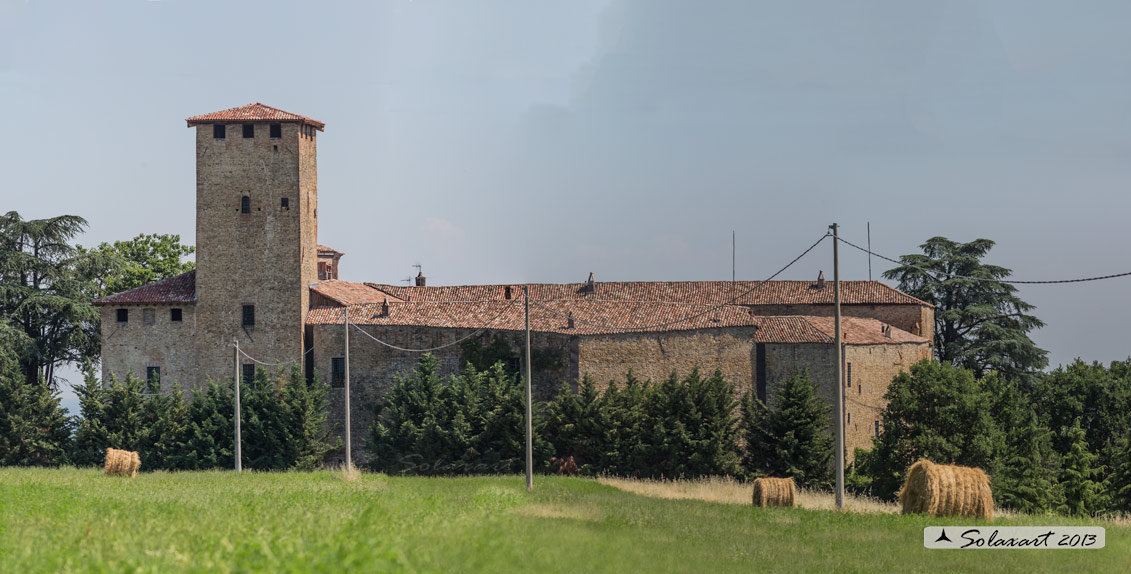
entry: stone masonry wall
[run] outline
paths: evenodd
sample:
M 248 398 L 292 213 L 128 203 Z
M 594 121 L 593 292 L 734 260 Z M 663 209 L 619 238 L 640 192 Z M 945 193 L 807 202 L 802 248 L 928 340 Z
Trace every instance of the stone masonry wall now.
M 920 335 L 929 340 L 933 340 L 934 320 L 933 308 L 920 305 L 842 305 L 842 314 L 849 317 L 872 318 L 891 325 L 910 333 Z M 834 305 L 756 305 L 750 307 L 755 314 L 763 316 L 800 315 L 831 317 L 834 313 Z
M 170 391 L 175 381 L 188 390 L 197 378 L 194 344 L 194 332 L 197 326 L 194 305 L 132 305 L 127 306 L 105 306 L 101 308 L 102 358 L 102 379 L 107 380 L 112 376 L 123 379 L 130 374 L 142 379 L 146 377 L 146 367 L 161 367 L 161 390 Z M 116 313 L 119 308 L 129 309 L 129 319 L 127 323 L 117 323 Z M 174 308 L 182 309 L 182 322 L 172 322 L 170 311 Z M 153 324 L 144 324 L 145 310 L 153 310 Z
M 203 384 L 207 378 L 224 379 L 232 376 L 232 339 L 238 337 L 242 351 L 269 363 L 300 358 L 309 284 L 316 275 L 316 247 L 314 223 L 316 173 L 313 164 L 314 140 L 303 135 L 300 124 L 282 123 L 282 138 L 269 138 L 269 123 L 255 123 L 255 138 L 243 139 L 241 123 L 228 124 L 225 139 L 213 139 L 213 125 L 197 126 L 197 262 L 196 285 L 198 325 L 196 341 L 199 376 L 195 384 Z M 250 328 L 242 327 L 242 305 L 255 305 L 255 326 Z M 241 214 L 241 199 L 246 194 L 251 203 L 250 214 Z M 288 208 L 282 207 L 282 198 L 288 198 Z
M 659 382 L 667 378 L 674 370 L 681 378 L 697 366 L 703 375 L 710 375 L 716 368 L 721 370 L 729 382 L 735 386 L 737 396 L 742 396 L 752 385 L 754 373 L 753 366 L 754 328 L 726 328 L 700 331 L 624 334 L 580 337 L 578 375 L 591 377 L 600 389 L 606 389 L 611 380 L 623 385 L 625 376 L 630 369 L 638 379 Z

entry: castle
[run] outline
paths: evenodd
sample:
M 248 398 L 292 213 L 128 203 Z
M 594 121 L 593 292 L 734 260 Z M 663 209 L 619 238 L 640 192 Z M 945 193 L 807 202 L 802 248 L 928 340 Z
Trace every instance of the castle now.
M 764 401 L 772 396 L 778 384 L 798 369 L 806 368 L 824 399 L 834 402 L 836 389 L 832 284 L 823 281 L 722 282 L 597 282 L 594 277 L 572 284 L 429 286 L 421 273 L 412 287 L 338 280 L 341 252 L 317 244 L 317 138 L 326 125 L 310 118 L 257 103 L 186 119 L 196 131 L 196 271 L 95 300 L 102 312 L 102 377 L 133 375 L 147 379 L 155 389 L 168 389 L 175 382 L 191 390 L 210 380 L 230 381 L 236 371 L 251 377 L 259 360 L 273 370 L 299 364 L 310 377 L 317 371 L 331 386 L 331 421 L 343 421 L 346 314 L 349 324 L 352 435 L 364 437 L 372 418 L 371 404 L 391 387 L 397 375 L 414 369 L 420 350 L 432 348 L 446 374 L 460 370 L 468 342 L 486 344 L 497 339 L 513 348 L 516 367 L 524 335 L 524 290 L 529 290 L 535 394 L 547 398 L 561 384 L 588 375 L 601 384 L 622 379 L 629 368 L 641 379 L 659 380 L 676 371 L 721 369 L 740 394 L 753 389 Z M 877 281 L 843 281 L 842 290 L 846 446 L 868 448 L 879 430 L 883 396 L 893 376 L 931 353 L 934 307 Z

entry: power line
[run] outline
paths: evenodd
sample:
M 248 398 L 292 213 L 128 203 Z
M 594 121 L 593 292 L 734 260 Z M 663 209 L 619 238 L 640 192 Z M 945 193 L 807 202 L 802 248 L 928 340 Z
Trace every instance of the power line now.
M 985 282 L 1012 284 L 1059 284 L 1089 282 L 1131 276 L 1131 272 L 1127 272 L 1095 277 L 1061 280 L 1009 280 L 957 275 L 929 269 L 916 265 L 893 259 L 852 243 L 840 237 L 840 242 L 866 253 L 902 266 L 914 268 L 932 275 L 940 275 L 955 279 L 962 279 Z
M 640 331 L 659 328 L 685 322 L 711 313 L 728 306 L 732 305 L 738 300 L 755 291 L 788 269 L 814 249 L 832 234 L 827 233 L 820 237 L 817 241 L 795 258 L 768 278 L 759 282 L 741 294 L 735 295 L 728 301 L 695 314 L 676 320 L 636 327 L 617 327 L 573 318 L 575 322 L 599 328 L 622 331 Z M 540 301 L 533 300 L 529 302 L 553 314 L 561 317 L 572 318 L 567 315 L 543 305 Z
M 239 353 L 248 359 L 258 364 L 266 366 L 282 366 L 296 363 L 300 360 L 293 360 L 275 363 L 262 361 L 253 357 L 241 349 L 237 347 Z M 314 350 L 313 346 L 302 354 L 304 356 Z
M 492 324 L 508 310 L 507 306 L 515 301 L 509 301 L 502 311 L 501 311 L 489 320 L 482 326 L 478 328 L 470 334 L 464 337 L 450 343 L 434 347 L 421 349 L 411 349 L 391 344 L 380 339 L 370 334 L 363 329 L 356 323 L 350 324 L 363 334 L 378 343 L 385 346 L 399 351 L 413 353 L 422 353 L 434 351 L 442 349 L 459 344 L 467 340 L 477 336 L 488 329 L 491 324 Z

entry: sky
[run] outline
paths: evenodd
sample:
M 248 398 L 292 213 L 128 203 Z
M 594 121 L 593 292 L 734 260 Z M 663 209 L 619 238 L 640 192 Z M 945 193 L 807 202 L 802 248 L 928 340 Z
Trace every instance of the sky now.
M 735 274 L 746 281 L 766 278 L 839 222 L 843 238 L 864 245 L 868 223 L 874 251 L 894 257 L 914 252 L 930 236 L 997 241 L 986 261 L 1012 269 L 1016 279 L 1063 279 L 1129 271 L 1131 159 L 1131 4 L 1125 2 L 832 0 L 691 2 L 672 0 L 381 0 L 365 2 L 72 1 L 0 0 L 0 100 L 8 111 L 0 144 L 1 208 L 29 219 L 76 213 L 90 221 L 83 245 L 170 232 L 194 243 L 195 139 L 184 118 L 259 101 L 327 123 L 319 139 L 319 242 L 343 251 L 341 279 L 397 284 L 421 267 L 430 284 L 582 281 L 593 271 L 597 280 L 718 280 L 732 277 L 731 232 L 736 236 Z M 1106 362 L 1131 356 L 1123 327 L 1131 322 L 1125 298 L 1131 279 L 1055 286 L 1023 286 L 1019 293 L 1048 325 L 1032 335 L 1055 366 L 1079 358 Z M 831 243 L 826 243 L 781 277 L 808 280 L 832 269 Z M 846 248 L 841 259 L 842 279 L 868 279 L 867 256 Z M 874 279 L 891 265 L 872 259 Z

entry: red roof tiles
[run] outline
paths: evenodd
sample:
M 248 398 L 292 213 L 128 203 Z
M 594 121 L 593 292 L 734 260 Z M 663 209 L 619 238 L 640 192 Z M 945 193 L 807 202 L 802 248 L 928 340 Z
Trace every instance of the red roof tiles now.
M 324 131 L 325 124 L 311 118 L 292 113 L 256 102 L 243 106 L 187 118 L 187 123 L 190 127 L 195 125 L 234 122 L 246 122 L 265 121 L 284 123 L 298 123 L 312 126 L 320 131 Z
M 733 302 L 740 305 L 833 305 L 833 287 L 831 281 L 822 285 L 808 281 L 772 281 L 768 282 L 744 281 L 733 283 L 725 281 L 700 281 L 696 282 L 596 282 L 591 289 L 586 283 L 562 284 L 528 284 L 532 300 L 576 299 L 645 302 L 678 302 L 703 305 L 718 305 Z M 508 286 L 511 299 L 521 299 L 523 285 L 489 285 L 417 287 L 367 283 L 367 285 L 407 301 L 462 301 L 505 300 Z M 877 281 L 841 281 L 842 305 L 866 304 L 931 305 Z
M 123 292 L 96 299 L 92 302 L 94 306 L 113 305 L 156 304 L 195 304 L 195 270 Z
M 339 257 L 345 254 L 345 253 L 324 245 L 317 245 L 316 249 L 319 257 L 332 257 L 337 256 Z
M 312 285 L 311 290 L 328 299 L 343 305 L 355 305 L 367 303 L 380 303 L 384 301 L 395 302 L 401 302 L 399 298 L 369 287 L 364 284 L 337 280 L 324 280 Z

